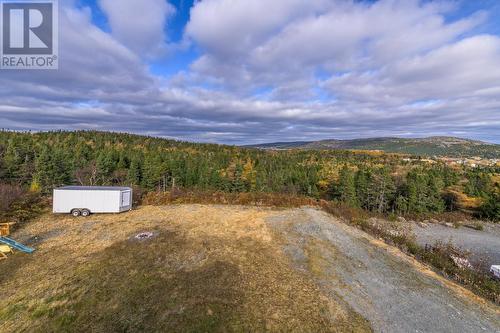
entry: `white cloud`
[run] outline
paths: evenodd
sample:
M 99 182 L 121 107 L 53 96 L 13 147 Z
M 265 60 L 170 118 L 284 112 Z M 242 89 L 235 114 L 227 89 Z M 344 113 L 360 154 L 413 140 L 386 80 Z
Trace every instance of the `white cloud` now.
M 353 72 L 340 76 L 334 77 L 327 81 L 326 85 L 332 93 L 339 95 L 346 99 L 362 101 L 379 102 L 384 107 L 384 100 L 390 104 L 398 104 L 411 103 L 416 100 L 425 100 L 438 99 L 442 100 L 473 97 L 478 95 L 498 99 L 498 92 L 500 88 L 500 38 L 495 36 L 481 35 L 464 39 L 455 43 L 443 46 L 426 54 L 403 59 L 386 65 L 375 72 Z
M 209 0 L 197 3 L 192 12 L 192 16 L 187 28 L 187 35 L 205 48 L 207 52 L 192 68 L 199 73 L 214 77 L 228 84 L 249 86 L 251 91 L 256 84 L 269 85 L 307 79 L 319 69 L 331 73 L 360 69 L 375 69 L 389 62 L 431 50 L 454 40 L 483 21 L 486 17 L 483 12 L 455 22 L 446 23 L 443 14 L 450 10 L 450 6 L 411 0 L 402 1 L 384 0 L 372 4 L 347 1 L 272 1 L 274 8 L 268 8 L 269 1 L 247 1 Z
M 373 3 L 355 1 L 305 0 L 204 0 L 195 4 L 185 33 L 202 55 L 188 68 L 171 80 L 148 72 L 148 57 L 156 55 L 166 46 L 165 21 L 171 11 L 166 1 L 100 1 L 110 20 L 111 34 L 93 26 L 90 9 L 77 9 L 72 0 L 61 3 L 60 32 L 60 67 L 59 71 L 2 72 L 0 78 L 0 126 L 16 129 L 74 129 L 89 128 L 126 131 L 194 140 L 232 143 L 394 135 L 438 135 L 460 133 L 465 136 L 491 139 L 500 142 L 500 36 L 474 35 L 474 28 L 488 18 L 484 12 L 452 21 L 444 18 L 454 8 L 447 2 L 420 2 L 416 0 L 383 0 Z
M 167 43 L 167 38 L 165 34 L 165 26 L 168 18 L 175 13 L 175 8 L 165 0 L 99 0 L 99 4 L 107 16 L 109 21 L 113 36 L 119 41 L 138 54 L 143 56 L 156 57 L 162 54 L 166 51 Z
M 149 75 L 147 68 L 135 54 L 114 39 L 108 34 L 94 26 L 91 22 L 90 10 L 86 9 L 79 10 L 69 6 L 62 6 L 59 13 L 60 35 L 60 57 L 59 70 L 53 71 L 2 71 L 0 78 L 0 92 L 1 100 L 0 109 L 4 109 L 10 106 L 32 107 L 36 110 L 37 105 L 42 106 L 46 104 L 54 105 L 78 102 L 82 100 L 118 100 L 125 95 L 131 98 L 154 91 L 157 80 Z M 61 113 L 61 118 L 67 115 Z
M 243 1 L 223 0 L 203 0 L 195 3 L 191 11 L 191 19 L 186 28 L 187 35 L 195 39 L 198 44 L 209 52 L 222 56 L 232 56 L 243 54 L 264 42 L 269 36 L 279 31 L 290 21 L 299 18 L 304 15 L 313 14 L 317 9 L 329 7 L 329 0 L 276 0 L 272 1 L 262 0 Z

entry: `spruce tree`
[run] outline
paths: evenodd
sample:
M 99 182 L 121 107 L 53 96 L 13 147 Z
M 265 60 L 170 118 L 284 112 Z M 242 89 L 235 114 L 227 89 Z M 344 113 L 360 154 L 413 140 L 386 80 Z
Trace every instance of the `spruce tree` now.
M 127 182 L 131 185 L 139 185 L 141 182 L 142 177 L 141 176 L 142 174 L 141 169 L 142 169 L 140 160 L 138 158 L 134 157 L 131 162 L 128 170 L 127 177 Z
M 339 177 L 339 185 L 340 199 L 345 203 L 353 207 L 358 207 L 359 204 L 356 193 L 356 187 L 354 174 L 347 165 L 344 165 L 340 172 Z

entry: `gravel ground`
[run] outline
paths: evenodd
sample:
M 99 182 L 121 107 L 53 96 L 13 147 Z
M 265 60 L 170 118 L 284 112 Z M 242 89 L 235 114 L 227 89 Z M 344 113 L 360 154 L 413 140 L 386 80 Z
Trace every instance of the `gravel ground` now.
M 144 207 L 121 215 L 95 215 L 88 219 L 45 215 L 14 233 L 13 238 L 23 242 L 32 242 L 37 251 L 31 255 L 16 254 L 0 263 L 0 332 L 63 331 L 54 329 L 41 329 L 56 323 L 69 323 L 52 316 L 63 316 L 75 306 L 97 316 L 129 320 L 147 312 L 131 310 L 126 291 L 140 290 L 142 281 L 136 268 L 144 262 L 155 286 L 150 294 L 131 295 L 140 309 L 151 309 L 151 316 L 169 314 L 143 323 L 166 323 L 178 314 L 169 310 L 170 287 L 182 291 L 173 309 L 182 308 L 199 317 L 204 313 L 205 305 L 220 298 L 224 304 L 231 304 L 231 311 L 220 312 L 217 318 L 227 318 L 230 312 L 247 324 L 239 331 L 302 332 L 361 332 L 369 330 L 366 319 L 375 332 L 500 332 L 500 308 L 443 278 L 399 251 L 319 210 L 308 208 L 286 210 L 236 206 L 173 205 L 163 207 Z M 128 248 L 140 243 L 129 240 L 142 231 L 160 232 L 157 238 L 139 244 L 156 248 Z M 96 304 L 83 302 L 88 299 L 98 299 L 95 290 L 105 290 L 104 298 Z M 195 274 L 181 275 L 175 284 L 170 285 L 166 279 L 186 271 Z M 82 267 L 91 267 L 88 276 L 80 276 Z M 115 274 L 126 276 L 137 274 L 132 279 L 115 278 Z M 215 308 L 210 305 L 207 315 L 212 316 Z M 234 272 L 227 275 L 228 267 L 234 268 Z M 211 269 L 200 275 L 202 267 Z M 188 331 L 185 326 L 173 331 Z M 215 271 L 210 263 L 219 263 Z M 159 295 L 161 301 L 150 302 Z M 474 234 L 474 230 L 458 230 Z M 189 324 L 200 320 L 193 317 Z M 232 331 L 227 328 L 212 331 Z M 480 235 L 493 234 L 486 230 Z M 102 271 L 106 266 L 113 269 Z
M 284 250 L 298 269 L 313 276 L 325 294 L 335 299 L 339 296 L 358 312 L 368 319 L 376 332 L 500 332 L 500 311 L 498 307 L 481 299 L 464 289 L 440 277 L 411 258 L 356 229 L 343 224 L 325 213 L 313 209 L 306 208 L 278 213 L 267 219 L 267 223 L 282 237 Z
M 481 261 L 490 266 L 495 264 L 500 265 L 500 225 L 486 224 L 483 231 L 479 231 L 464 227 L 458 229 L 452 228 L 438 224 L 429 224 L 426 229 L 414 224 L 413 231 L 419 244 L 423 245 L 428 244 L 432 245 L 438 241 L 445 242 L 450 242 L 463 250 L 470 251 L 472 261 Z

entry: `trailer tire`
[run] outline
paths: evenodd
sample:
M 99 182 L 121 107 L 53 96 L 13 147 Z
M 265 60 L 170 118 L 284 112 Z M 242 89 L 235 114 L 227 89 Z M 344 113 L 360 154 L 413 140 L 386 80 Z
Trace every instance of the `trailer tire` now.
M 81 211 L 81 215 L 82 217 L 86 217 L 90 216 L 91 213 L 90 210 L 86 209 L 82 209 Z
M 73 209 L 71 210 L 71 214 L 73 217 L 77 217 L 81 215 L 81 211 L 78 209 Z

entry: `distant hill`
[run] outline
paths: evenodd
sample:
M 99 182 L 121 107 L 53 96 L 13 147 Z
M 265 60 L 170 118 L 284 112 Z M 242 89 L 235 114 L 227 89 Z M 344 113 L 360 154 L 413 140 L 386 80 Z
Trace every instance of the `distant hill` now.
M 348 140 L 337 140 L 333 139 L 329 140 L 315 141 L 281 142 L 246 146 L 250 147 L 264 149 L 300 149 L 349 150 L 378 150 L 386 152 L 412 154 L 416 155 L 431 156 L 467 157 L 476 156 L 486 158 L 500 158 L 500 145 L 474 140 L 451 137 L 405 138 L 382 137 L 384 138 L 372 138 Z

